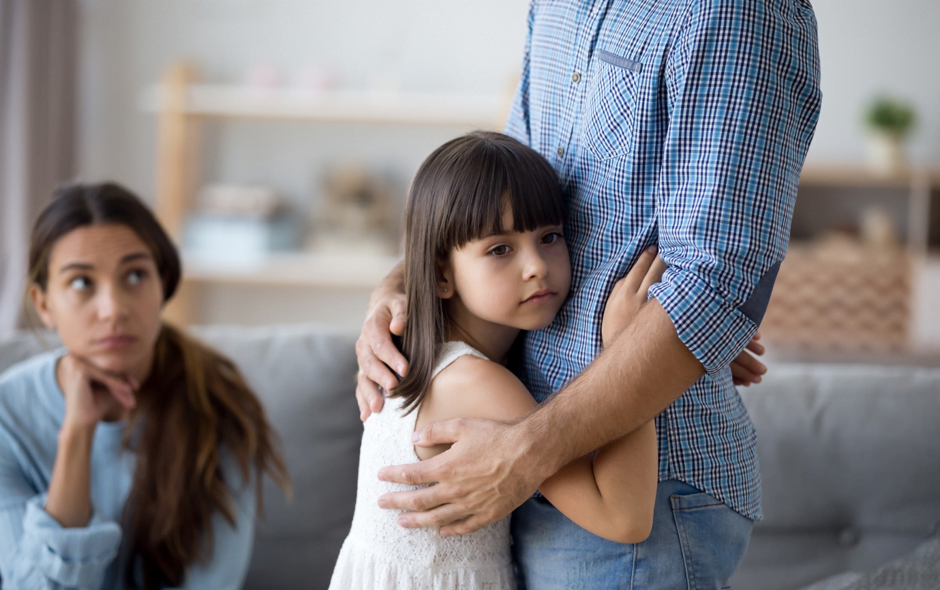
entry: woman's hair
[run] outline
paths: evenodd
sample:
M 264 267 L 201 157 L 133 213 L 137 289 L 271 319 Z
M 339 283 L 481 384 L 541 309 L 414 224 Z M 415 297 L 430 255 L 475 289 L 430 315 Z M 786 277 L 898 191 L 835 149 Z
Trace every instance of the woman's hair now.
M 181 585 L 190 564 L 211 559 L 214 546 L 211 516 L 219 511 L 231 525 L 235 526 L 234 492 L 242 485 L 255 485 L 259 509 L 262 501 L 262 477 L 266 472 L 287 491 L 291 486 L 276 434 L 268 422 L 263 407 L 234 364 L 225 357 L 164 323 L 155 344 L 153 367 L 137 394 L 137 404 L 125 432 L 124 443 L 137 457 L 132 487 L 124 509 L 124 531 L 128 543 L 126 584 L 132 587 L 135 574 L 143 574 L 144 589 Z M 61 237 L 79 227 L 117 223 L 131 228 L 149 248 L 155 260 L 166 301 L 175 293 L 182 272 L 178 252 L 156 219 L 137 197 L 117 184 L 107 183 L 96 185 L 73 184 L 59 189 L 37 220 L 32 233 L 29 257 L 29 281 L 43 290 L 47 289 L 50 252 Z M 223 465 L 226 461 L 235 462 L 242 481 L 225 481 Z
M 409 360 L 409 372 L 391 394 L 405 398 L 405 410 L 410 413 L 418 406 L 429 386 L 439 347 L 444 341 L 449 320 L 446 307 L 437 295 L 437 281 L 440 264 L 446 261 L 453 250 L 473 240 L 504 231 L 502 220 L 505 205 L 511 207 L 514 231 L 531 231 L 543 226 L 562 224 L 565 218 L 565 201 L 556 172 L 540 154 L 516 140 L 500 133 L 476 131 L 450 141 L 435 150 L 421 165 L 412 183 L 405 209 L 405 272 L 404 287 L 407 303 L 407 322 L 402 341 L 402 352 Z

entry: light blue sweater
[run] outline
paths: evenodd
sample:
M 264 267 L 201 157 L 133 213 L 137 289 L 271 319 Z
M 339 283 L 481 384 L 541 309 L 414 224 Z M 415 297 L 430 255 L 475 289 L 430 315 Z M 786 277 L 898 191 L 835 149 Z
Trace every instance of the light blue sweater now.
M 0 573 L 2 590 L 68 589 L 123 590 L 123 560 L 117 558 L 122 546 L 121 516 L 132 482 L 136 457 L 121 446 L 124 423 L 100 423 L 96 429 L 91 458 L 91 493 L 93 516 L 87 527 L 64 529 L 44 511 L 45 495 L 51 479 L 60 427 L 65 413 L 65 399 L 55 377 L 56 360 L 66 351 L 60 350 L 39 355 L 13 367 L 0 376 Z M 208 590 L 241 588 L 250 559 L 255 521 L 254 485 L 245 485 L 234 491 L 237 513 L 237 527 L 232 528 L 220 514 L 214 515 L 212 521 L 215 542 L 213 558 L 205 564 L 192 564 L 183 587 Z M 242 482 L 236 469 L 226 469 L 226 481 Z

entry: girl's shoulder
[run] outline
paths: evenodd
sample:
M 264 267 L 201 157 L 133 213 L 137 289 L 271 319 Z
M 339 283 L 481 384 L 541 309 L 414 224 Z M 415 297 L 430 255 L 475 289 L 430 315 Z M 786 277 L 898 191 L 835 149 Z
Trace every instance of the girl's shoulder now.
M 515 418 L 537 406 L 535 400 L 517 377 L 505 367 L 482 356 L 464 353 L 451 360 L 435 376 L 422 403 L 422 420 L 435 421 L 462 417 L 507 420 Z

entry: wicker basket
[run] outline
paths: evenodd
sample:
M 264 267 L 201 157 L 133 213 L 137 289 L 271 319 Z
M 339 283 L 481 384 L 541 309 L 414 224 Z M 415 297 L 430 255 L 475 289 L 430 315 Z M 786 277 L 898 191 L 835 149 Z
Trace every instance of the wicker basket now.
M 808 351 L 813 350 L 836 352 L 902 352 L 908 349 L 911 315 L 911 259 L 903 250 L 876 251 L 859 247 L 832 246 L 798 247 L 792 245 L 782 265 L 760 330 L 768 343 L 778 347 Z

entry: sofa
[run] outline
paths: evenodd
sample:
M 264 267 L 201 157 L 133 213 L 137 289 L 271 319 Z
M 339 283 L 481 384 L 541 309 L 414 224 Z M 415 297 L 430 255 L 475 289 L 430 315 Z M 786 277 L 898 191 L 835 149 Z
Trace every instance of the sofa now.
M 940 551 L 936 536 L 940 530 L 940 369 L 871 366 L 774 363 L 762 384 L 741 390 L 758 432 L 765 519 L 756 526 L 748 551 L 732 582 L 735 590 L 784 590 L 813 586 L 814 590 L 840 590 L 885 587 L 874 583 L 879 579 L 906 580 L 899 572 L 918 568 L 914 583 L 896 588 L 940 588 Z M 196 335 L 234 359 L 259 394 L 282 440 L 295 487 L 292 502 L 267 481 L 264 520 L 260 521 L 245 589 L 315 589 L 327 587 L 334 561 L 348 529 L 354 504 L 359 442 L 362 430 L 354 397 L 356 332 L 319 323 L 262 327 L 213 326 L 193 329 Z M 43 349 L 33 334 L 18 333 L 0 339 L 0 370 Z

